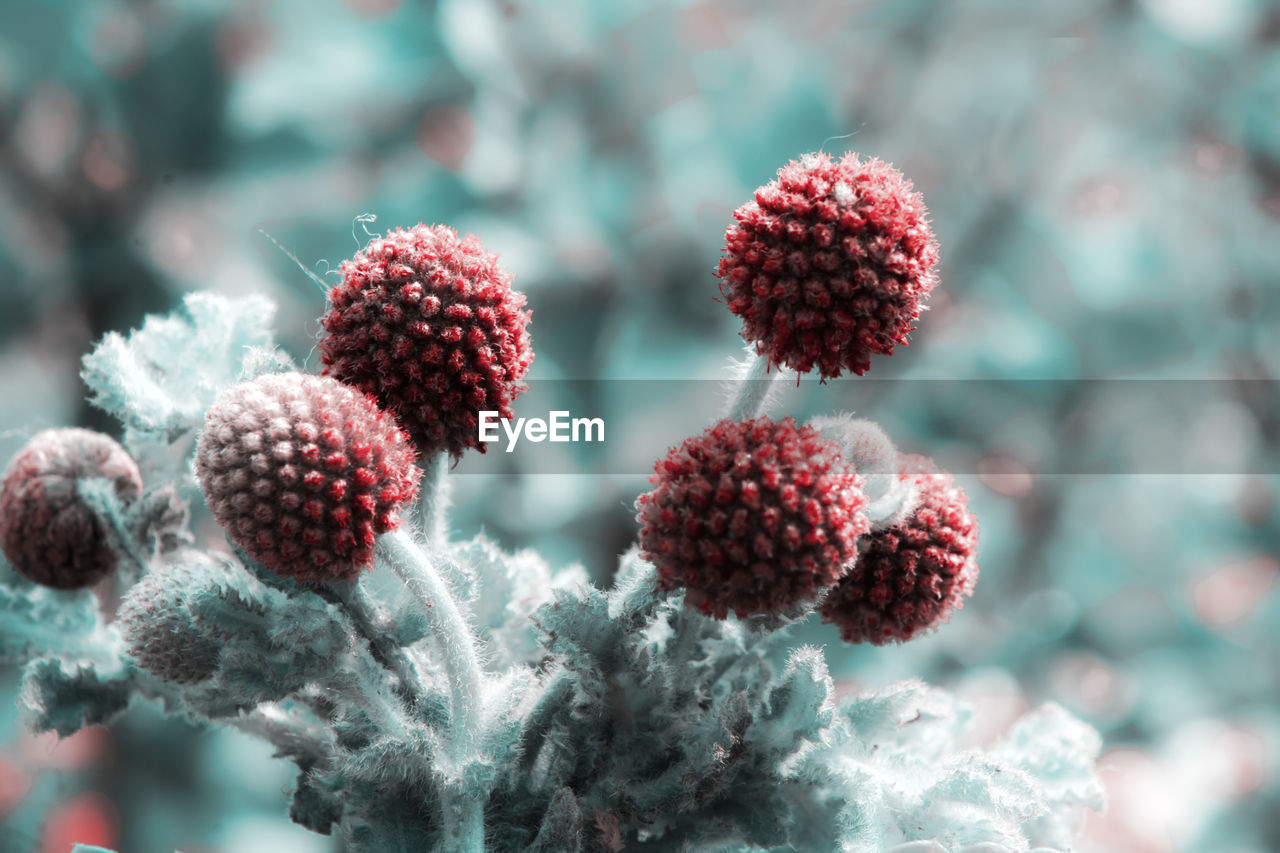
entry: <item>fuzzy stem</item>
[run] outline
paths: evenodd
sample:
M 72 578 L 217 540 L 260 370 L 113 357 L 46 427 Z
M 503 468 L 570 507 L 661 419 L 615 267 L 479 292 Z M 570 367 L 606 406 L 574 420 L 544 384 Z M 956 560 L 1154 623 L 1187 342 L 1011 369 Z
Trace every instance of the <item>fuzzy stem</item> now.
M 113 482 L 104 478 L 87 478 L 77 482 L 77 496 L 87 504 L 102 523 L 109 548 L 128 565 L 128 569 L 118 570 L 116 582 L 121 593 L 147 573 L 149 568 L 147 558 L 140 553 L 135 532 L 129 528 L 124 515 L 124 509 L 115 492 Z
M 397 676 L 406 699 L 412 708 L 426 692 L 421 672 L 406 650 L 394 642 L 377 626 L 384 618 L 378 605 L 358 583 L 335 583 L 332 587 L 334 594 L 350 616 L 358 632 L 368 643 L 375 658 Z
M 533 766 L 555 713 L 563 708 L 571 696 L 573 685 L 572 676 L 565 670 L 560 670 L 548 681 L 536 703 L 527 716 L 520 737 L 520 753 L 519 766 L 522 772 L 528 772 Z
M 420 495 L 418 503 L 419 525 L 431 549 L 438 549 L 447 543 L 448 529 L 449 483 L 447 477 L 449 465 L 449 456 L 447 452 L 440 452 L 426 459 L 424 465 L 424 473 L 420 486 Z
M 427 556 L 403 530 L 383 534 L 378 541 L 378 553 L 401 579 L 426 614 L 443 656 L 451 694 L 451 750 L 456 769 L 460 769 L 475 748 L 480 726 L 482 674 L 472 632 L 448 587 Z M 442 806 L 445 823 L 445 846 L 440 849 L 467 853 L 482 853 L 484 846 L 483 799 L 473 796 L 460 796 L 456 785 L 449 784 L 442 791 Z
M 332 737 L 321 735 L 322 730 L 303 721 L 279 708 L 271 706 L 262 706 L 246 714 L 233 718 L 229 722 L 239 730 L 266 740 L 287 754 L 299 757 L 312 763 L 327 763 L 332 755 Z
M 457 755 L 461 758 L 468 754 L 478 733 L 482 675 L 472 633 L 448 587 L 427 556 L 405 532 L 397 530 L 383 535 L 378 541 L 378 548 L 387 563 L 404 582 L 409 591 L 423 608 L 444 655 L 444 662 L 451 686 L 452 726 Z
M 754 354 L 746 372 L 738 382 L 734 397 L 726 414 L 727 418 L 737 421 L 747 420 L 758 415 L 766 399 L 774 381 L 782 371 L 771 373 L 769 358 Z
M 354 706 L 369 711 L 372 722 L 393 737 L 405 738 L 416 723 L 406 715 L 401 700 L 388 690 L 383 675 L 384 671 L 371 654 L 357 647 L 357 652 L 351 656 L 349 668 L 322 683 L 322 686 Z M 354 646 L 358 641 L 357 635 L 353 631 L 349 635 Z
M 672 631 L 675 638 L 674 649 L 668 654 L 671 661 L 678 664 L 683 664 L 691 661 L 691 655 L 697 648 L 697 642 L 707 617 L 685 605 L 676 611 Z

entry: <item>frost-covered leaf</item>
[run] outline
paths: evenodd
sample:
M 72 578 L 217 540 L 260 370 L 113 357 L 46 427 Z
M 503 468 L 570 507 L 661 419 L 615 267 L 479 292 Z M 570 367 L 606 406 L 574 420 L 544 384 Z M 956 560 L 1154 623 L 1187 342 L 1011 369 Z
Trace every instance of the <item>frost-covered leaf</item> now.
M 473 591 L 463 596 L 472 606 L 476 626 L 489 640 L 488 664 L 495 670 L 518 664 L 539 662 L 544 653 L 533 617 L 538 609 L 552 600 L 557 590 L 587 585 L 587 574 L 581 566 L 574 565 L 556 572 L 535 552 L 527 549 L 514 553 L 505 552 L 481 535 L 470 541 L 450 548 L 448 556 L 455 565 L 468 567 L 469 583 Z
M 230 299 L 213 293 L 199 292 L 186 295 L 181 309 L 169 316 L 153 315 L 127 337 L 114 332 L 107 334 L 83 361 L 82 377 L 93 393 L 89 400 L 135 431 L 160 434 L 171 441 L 181 433 L 198 428 L 205 411 L 223 388 L 239 380 L 247 367 L 261 364 L 260 349 L 273 350 L 270 327 L 275 306 L 261 295 Z
M 341 795 L 319 780 L 315 774 L 303 771 L 298 777 L 290 803 L 289 816 L 292 821 L 305 828 L 323 835 L 329 835 L 334 824 L 341 820 L 343 810 Z
M 769 692 L 768 704 L 753 730 L 752 741 L 779 763 L 779 774 L 785 777 L 791 774 L 797 758 L 802 756 L 811 746 L 826 739 L 826 731 L 837 720 L 833 685 L 820 649 L 808 646 L 795 650 L 786 668 Z
M 552 600 L 538 609 L 533 618 L 543 637 L 542 642 L 549 651 L 574 659 L 611 657 L 617 653 L 617 628 L 607 619 L 608 601 L 604 593 L 590 584 L 585 584 L 555 590 Z M 592 664 L 583 660 L 583 668 L 590 668 Z
M 1085 809 L 1101 809 L 1105 802 L 1104 790 L 1096 771 L 1096 763 L 1101 747 L 1101 739 L 1096 731 L 1073 717 L 1059 705 L 1049 703 L 1024 716 L 993 751 L 993 755 L 1006 763 L 1023 771 L 1033 780 L 1045 809 L 1025 828 L 1032 843 L 1050 847 L 1068 847 L 1076 835 Z
M 90 664 L 71 664 L 56 658 L 40 658 L 29 663 L 23 670 L 19 701 L 32 729 L 37 732 L 54 731 L 62 738 L 88 726 L 106 723 L 128 705 L 131 693 L 131 673 L 125 668 L 103 671 Z
M 584 832 L 584 822 L 583 815 L 572 789 L 566 787 L 555 791 L 534 841 L 526 847 L 524 853 L 576 853 L 583 850 Z
M 89 590 L 67 591 L 54 590 L 27 583 L 10 585 L 0 583 L 0 663 L 22 663 L 38 655 L 55 654 L 71 658 L 91 656 L 100 644 L 101 620 L 96 597 Z

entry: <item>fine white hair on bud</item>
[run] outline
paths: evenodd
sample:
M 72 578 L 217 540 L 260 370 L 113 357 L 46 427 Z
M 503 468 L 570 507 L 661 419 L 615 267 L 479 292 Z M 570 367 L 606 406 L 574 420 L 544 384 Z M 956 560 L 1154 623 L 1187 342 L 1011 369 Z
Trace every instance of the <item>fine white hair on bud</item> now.
M 133 587 L 125 597 L 118 613 L 116 623 L 125 638 L 127 654 L 143 669 L 157 678 L 178 685 L 195 684 L 209 677 L 217 667 L 220 646 L 214 638 L 199 630 L 187 606 L 190 590 L 185 582 L 188 573 L 177 567 L 167 567 L 163 570 L 153 572 Z
M 882 427 L 870 420 L 856 418 L 850 413 L 814 417 L 807 423 L 825 437 L 837 442 L 845 459 L 850 462 L 863 480 L 863 491 L 868 500 L 867 514 L 874 528 L 891 526 L 906 517 L 914 504 L 915 491 L 911 482 L 899 477 L 899 454 L 894 444 Z

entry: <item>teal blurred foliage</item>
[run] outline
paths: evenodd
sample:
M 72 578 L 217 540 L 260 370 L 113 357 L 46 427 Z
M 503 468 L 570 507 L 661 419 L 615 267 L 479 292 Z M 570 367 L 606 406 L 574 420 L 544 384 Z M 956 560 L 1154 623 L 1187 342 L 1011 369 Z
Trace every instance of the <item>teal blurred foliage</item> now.
M 322 279 L 373 230 L 424 220 L 475 232 L 501 256 L 533 307 L 534 378 L 719 378 L 741 342 L 711 275 L 731 211 L 788 159 L 815 148 L 859 150 L 894 162 L 924 192 L 942 248 L 942 284 L 909 349 L 875 363 L 871 377 L 906 379 L 1277 378 L 1280 341 L 1280 13 L 1264 0 L 1102 0 L 1030 5 L 1008 0 L 838 2 L 509 0 L 62 3 L 0 5 L 0 459 L 44 425 L 112 426 L 85 402 L 78 360 L 103 333 L 140 326 L 144 313 L 170 310 L 188 290 L 267 295 L 278 304 L 278 342 L 309 368 L 324 295 L 258 229 L 268 231 Z M 1054 699 L 1103 731 L 1111 811 L 1089 829 L 1097 849 L 1232 851 L 1280 849 L 1280 685 L 1277 674 L 1280 402 L 1274 395 L 1211 400 L 1181 423 L 1150 423 L 1139 400 L 1101 395 L 1086 406 L 1118 442 L 1136 426 L 1167 442 L 1217 442 L 1256 476 L 1060 475 L 1027 467 L 1032 452 L 1051 447 L 1061 472 L 1086 450 L 1080 429 L 1058 429 L 1053 416 L 1082 408 L 1048 387 L 1027 446 L 976 459 L 963 481 L 983 526 L 982 577 L 976 596 L 938 635 L 902 647 L 841 649 L 834 634 L 814 625 L 803 639 L 826 644 L 837 687 L 880 686 L 909 675 L 949 686 L 991 720 Z M 208 737 L 136 711 L 112 727 L 116 760 L 89 773 L 22 769 L 32 783 L 13 820 L 37 833 L 51 804 L 86 786 L 109 792 L 124 851 L 157 849 L 185 830 L 192 845 L 242 850 L 317 843 L 278 815 L 278 790 L 243 768 L 234 777 Z M 457 478 L 455 526 L 469 535 L 482 529 L 509 549 L 533 545 L 554 565 L 580 560 L 601 582 L 634 536 L 631 502 L 644 485 L 639 477 L 523 476 L 516 455 L 503 474 Z M 962 410 L 894 433 L 899 446 L 923 452 L 966 435 Z M 579 402 L 614 423 L 645 423 L 662 402 L 616 394 Z
M 139 572 L 119 570 L 96 591 L 124 598 L 109 623 L 99 618 L 99 597 L 83 593 L 44 593 L 0 563 L 7 653 L 23 664 L 18 700 L 30 732 L 68 739 L 112 727 L 136 703 L 157 706 L 169 716 L 234 728 L 267 741 L 299 770 L 287 813 L 298 825 L 339 839 L 351 853 L 415 849 L 585 852 L 639 845 L 654 850 L 830 849 L 918 853 L 921 845 L 962 853 L 996 849 L 1068 850 L 1087 812 L 1103 806 L 1098 733 L 1053 702 L 1024 715 L 994 744 L 975 740 L 970 705 L 913 679 L 841 696 L 820 647 L 784 645 L 808 607 L 718 622 L 687 605 L 684 594 L 659 591 L 655 566 L 630 549 L 608 591 L 591 584 L 577 565 L 556 573 L 531 550 L 509 555 L 482 536 L 453 544 L 440 505 L 447 473 L 440 464 L 421 483 L 432 495 L 404 526 L 379 538 L 373 572 L 360 580 L 304 583 L 276 576 L 238 549 L 235 555 L 196 549 L 175 484 L 151 489 L 168 500 L 119 495 L 91 475 L 76 482 L 77 495 L 110 534 L 101 544 Z M 127 336 L 108 334 L 83 361 L 95 404 L 122 421 L 129 450 L 142 459 L 169 458 L 154 480 L 189 478 L 193 410 L 242 376 L 279 362 L 265 328 L 243 340 L 250 309 L 271 313 L 258 297 L 234 301 L 199 292 L 168 318 L 152 316 Z M 113 833 L 108 808 L 91 794 L 51 812 L 40 832 L 43 849 Z M 864 472 L 873 459 L 896 471 L 898 453 L 877 426 L 833 423 Z M 883 531 L 900 521 L 915 489 L 867 479 L 866 519 Z M 763 401 L 756 385 L 741 387 L 732 409 L 742 417 Z

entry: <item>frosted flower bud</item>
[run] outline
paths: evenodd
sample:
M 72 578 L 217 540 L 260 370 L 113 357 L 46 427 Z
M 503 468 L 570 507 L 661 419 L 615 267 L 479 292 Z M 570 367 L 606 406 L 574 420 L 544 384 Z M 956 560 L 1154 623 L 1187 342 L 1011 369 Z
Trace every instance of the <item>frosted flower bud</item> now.
M 824 620 L 838 627 L 847 642 L 868 642 L 879 645 L 894 641 L 905 641 L 940 624 L 971 595 L 978 578 L 977 552 L 978 538 L 977 520 L 968 509 L 968 498 L 948 474 L 937 470 L 928 459 L 907 456 L 900 476 L 914 485 L 918 500 L 910 517 L 895 526 L 872 532 L 864 542 L 856 562 L 825 599 L 820 609 Z
M 847 371 L 861 375 L 869 368 L 872 354 L 891 355 L 898 344 L 904 345 L 936 280 L 938 249 L 923 200 L 904 176 L 886 162 L 849 153 L 837 160 L 820 151 L 784 165 L 774 180 L 756 190 L 754 199 L 735 210 L 717 273 L 722 294 L 731 310 L 743 320 L 742 337 L 772 362 L 806 373 L 816 367 L 822 377 L 836 377 Z
M 216 670 L 220 651 L 218 643 L 198 630 L 186 604 L 187 589 L 180 569 L 175 567 L 152 573 L 133 586 L 125 597 L 117 614 L 116 622 L 125 638 L 127 654 L 144 670 L 160 679 L 179 685 L 193 684 L 205 680 Z
M 740 617 L 779 614 L 815 597 L 838 579 L 855 554 L 857 538 L 869 529 L 858 474 L 842 460 L 838 445 L 788 418 L 777 422 L 763 417 L 741 422 L 725 419 L 674 449 L 654 466 L 653 490 L 637 500 L 642 555 L 654 563 L 663 589 L 685 588 L 687 603 L 716 618 L 725 618 L 730 610 Z
M 115 570 L 119 557 L 109 546 L 106 523 L 81 497 L 77 487 L 81 480 L 104 478 L 112 483 L 117 498 L 126 505 L 138 500 L 143 485 L 137 464 L 117 442 L 105 435 L 82 428 L 49 429 L 34 436 L 12 460 L 0 484 L 0 547 L 11 564 L 20 574 L 37 584 L 58 589 L 78 589 L 94 585 Z
M 375 537 L 399 526 L 399 510 L 416 497 L 419 472 L 411 443 L 392 416 L 379 408 L 372 398 L 332 378 L 290 373 L 266 375 L 226 390 L 208 411 L 196 454 L 196 475 L 211 511 L 230 539 L 264 567 L 282 576 L 309 582 L 352 579 L 373 565 Z
M 326 334 L 319 346 L 326 373 L 371 395 L 396 416 L 424 456 L 446 451 L 456 458 L 469 448 L 486 449 L 478 440 L 478 412 L 497 411 L 503 419 L 513 417 L 511 404 L 525 388 L 522 382 L 533 360 L 524 295 L 510 287 L 512 278 L 474 236 L 461 237 L 450 227 L 419 225 L 410 229 L 397 229 L 373 240 L 340 268 L 344 280 L 330 291 L 330 310 L 321 321 Z

